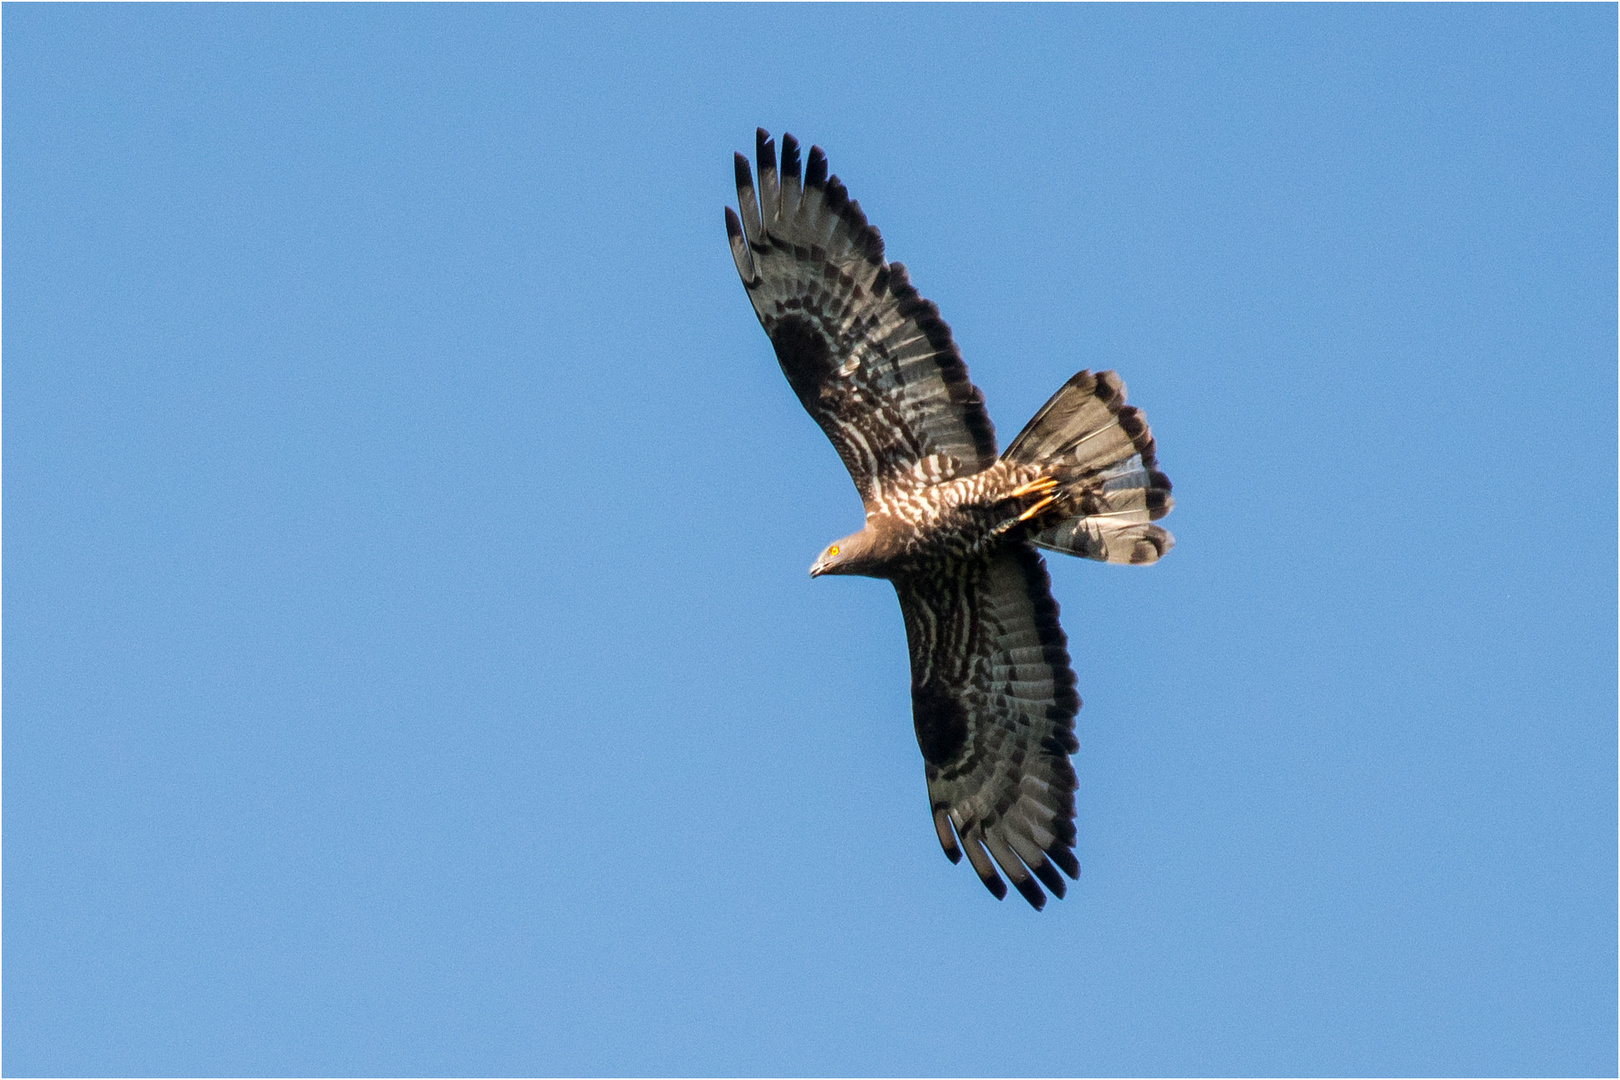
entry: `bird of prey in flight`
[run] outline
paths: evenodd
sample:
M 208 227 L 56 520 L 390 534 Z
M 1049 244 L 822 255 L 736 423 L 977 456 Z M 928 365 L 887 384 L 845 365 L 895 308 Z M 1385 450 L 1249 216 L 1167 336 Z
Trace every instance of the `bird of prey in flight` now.
M 855 483 L 865 510 L 865 527 L 822 551 L 810 575 L 852 574 L 888 579 L 898 594 L 909 645 L 914 720 L 937 837 L 952 863 L 965 853 L 981 880 L 999 900 L 1007 893 L 997 866 L 1036 910 L 1047 901 L 1041 885 L 1061 898 L 1077 871 L 1074 824 L 1076 683 L 1040 548 L 1106 562 L 1151 564 L 1172 547 L 1172 537 L 1154 522 L 1171 510 L 1170 481 L 1156 467 L 1154 440 L 1116 373 L 1081 371 L 1066 382 L 998 456 L 993 427 L 945 322 L 911 284 L 903 264 L 885 262 L 883 241 L 814 146 L 801 168 L 799 144 L 784 133 L 779 166 L 774 140 L 761 128 L 756 139 L 758 185 L 743 154 L 734 159 L 740 213 L 726 207 L 726 227 L 737 270 L 792 389 L 833 444 Z

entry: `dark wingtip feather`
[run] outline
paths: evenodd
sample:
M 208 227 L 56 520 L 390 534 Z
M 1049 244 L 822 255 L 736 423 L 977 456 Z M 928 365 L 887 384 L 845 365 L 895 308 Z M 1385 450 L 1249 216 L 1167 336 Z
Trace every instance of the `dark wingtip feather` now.
M 1027 877 L 1022 880 L 1015 882 L 1015 886 L 1019 892 L 1036 911 L 1042 910 L 1046 902 L 1046 896 L 1038 884 L 1031 878 Z
M 769 175 L 774 175 L 777 169 L 775 144 L 768 132 L 759 127 L 756 131 L 756 160 L 760 173 L 762 181 Z
M 863 219 L 859 220 L 848 214 L 849 201 L 846 188 L 836 176 L 829 176 L 824 186 L 824 198 L 828 208 L 848 221 L 853 229 L 858 229 L 865 224 Z
M 1046 849 L 1048 854 L 1061 866 L 1065 866 L 1065 860 L 1072 864 L 1074 860 L 1071 850 L 1077 839 L 1077 832 L 1073 822 L 1072 807 L 1065 807 L 1062 815 L 1054 819 L 1050 827 L 1055 837 L 1055 843 Z M 1071 764 L 1070 771 L 1071 776 L 1065 784 L 1073 782 Z
M 965 833 L 959 833 L 969 861 L 985 887 L 998 899 L 1004 899 L 1006 895 L 1006 886 L 997 872 L 984 846 L 983 839 L 975 829 Z
M 1033 867 L 1034 872 L 1040 880 L 1052 894 L 1061 899 L 1066 895 L 1066 882 L 1049 860 L 1043 858 L 1038 866 Z
M 739 190 L 747 189 L 752 187 L 752 175 L 749 163 L 746 157 L 740 153 L 734 153 L 734 168 L 736 184 Z
M 959 863 L 962 857 L 962 852 L 957 843 L 952 825 L 949 820 L 947 807 L 942 805 L 934 808 L 934 819 L 937 835 L 945 855 L 952 864 Z
M 743 235 L 741 223 L 736 213 L 730 206 L 724 208 L 727 233 L 730 238 L 741 239 Z
M 1077 879 L 1081 870 L 1072 852 L 1066 848 L 1055 845 L 1047 850 L 1047 854 L 1057 866 L 1072 879 Z
M 785 133 L 782 137 L 780 167 L 781 171 L 784 176 L 797 179 L 800 174 L 800 157 L 798 141 L 789 133 Z
M 805 179 L 806 186 L 812 188 L 820 188 L 825 186 L 828 175 L 828 166 L 825 154 L 821 147 L 813 144 L 808 156 Z
M 999 875 L 992 871 L 988 877 L 981 876 L 981 880 L 987 889 L 999 900 L 1005 900 L 1007 893 L 1007 887 Z

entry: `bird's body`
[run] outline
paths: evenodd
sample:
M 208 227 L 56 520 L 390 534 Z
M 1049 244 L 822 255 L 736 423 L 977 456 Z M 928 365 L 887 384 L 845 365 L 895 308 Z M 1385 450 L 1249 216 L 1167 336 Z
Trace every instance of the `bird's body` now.
M 1000 455 L 984 405 L 935 306 L 917 295 L 902 264 L 884 263 L 882 241 L 814 147 L 801 179 L 797 142 L 785 134 L 779 174 L 773 140 L 761 129 L 757 139 L 758 195 L 746 159 L 736 156 L 740 216 L 725 212 L 736 266 L 790 385 L 842 457 L 863 500 L 866 527 L 825 549 L 811 574 L 854 574 L 891 580 L 899 596 L 911 655 L 913 712 L 938 839 L 953 863 L 965 852 L 984 883 L 998 898 L 1006 893 L 997 865 L 1036 909 L 1046 901 L 1038 881 L 1060 897 L 1066 890 L 1060 870 L 1075 878 L 1073 720 L 1080 703 L 1039 547 L 1109 562 L 1152 563 L 1172 545 L 1170 535 L 1153 522 L 1170 510 L 1170 483 L 1156 468 L 1153 438 L 1113 372 L 1081 372 L 1069 380 Z
M 811 572 L 815 577 L 823 573 L 853 573 L 892 580 L 936 572 L 942 563 L 984 557 L 996 549 L 1009 531 L 1021 525 L 1020 517 L 1041 501 L 1040 472 L 1036 467 L 999 461 L 982 471 L 968 476 L 935 482 L 924 478 L 890 486 L 868 515 L 864 530 L 837 543 L 841 553 L 859 551 L 870 554 L 857 563 L 846 562 Z

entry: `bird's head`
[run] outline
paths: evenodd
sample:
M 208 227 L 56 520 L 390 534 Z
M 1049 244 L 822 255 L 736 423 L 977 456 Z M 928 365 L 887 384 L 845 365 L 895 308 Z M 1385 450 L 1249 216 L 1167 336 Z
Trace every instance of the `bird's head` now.
M 844 538 L 828 546 L 820 555 L 810 569 L 810 577 L 818 577 L 824 575 L 850 575 L 881 576 L 876 565 L 878 557 L 878 538 L 870 527 Z

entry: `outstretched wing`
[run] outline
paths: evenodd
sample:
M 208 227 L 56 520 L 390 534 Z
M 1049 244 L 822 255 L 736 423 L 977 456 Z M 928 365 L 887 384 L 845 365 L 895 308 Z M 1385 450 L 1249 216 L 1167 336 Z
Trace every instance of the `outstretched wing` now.
M 784 134 L 779 176 L 774 142 L 762 128 L 757 132 L 758 196 L 746 158 L 736 155 L 736 176 L 741 217 L 727 207 L 726 224 L 737 269 L 792 388 L 837 449 L 868 508 L 882 499 L 885 485 L 899 475 L 934 481 L 974 473 L 996 460 L 995 435 L 978 389 L 973 386 L 948 328 L 934 304 L 918 295 L 900 263 L 884 264 L 882 239 L 836 177 L 828 175 L 824 152 L 812 146 L 801 182 L 798 142 Z
M 1035 549 L 1021 542 L 1005 546 L 992 560 L 943 566 L 937 575 L 895 582 L 905 620 L 911 657 L 914 722 L 924 759 L 928 790 L 939 840 L 953 863 L 960 858 L 957 838 L 983 883 L 1000 899 L 1007 892 L 991 858 L 1032 906 L 1042 908 L 1046 898 L 1035 878 L 1061 898 L 1066 886 L 1054 863 L 1072 878 L 1079 869 L 1073 854 L 1075 773 L 1068 757 L 1077 749 L 1072 723 L 1080 704 L 1044 562 Z

